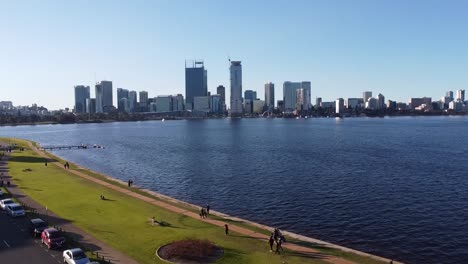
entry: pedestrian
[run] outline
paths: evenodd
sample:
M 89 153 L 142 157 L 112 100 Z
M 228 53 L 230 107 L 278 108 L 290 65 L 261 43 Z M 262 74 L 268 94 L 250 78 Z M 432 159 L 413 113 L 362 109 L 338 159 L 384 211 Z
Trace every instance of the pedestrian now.
M 275 228 L 273 234 L 274 239 L 277 243 L 279 236 L 279 229 L 277 228 Z
M 228 235 L 229 235 L 229 228 L 227 224 L 224 225 L 225 229 L 225 234 Z
M 201 208 L 200 214 L 200 218 L 203 218 L 204 216 L 204 208 Z
M 210 208 L 209 204 L 208 206 L 207 204 L 206 209 L 207 214 L 209 214 Z
M 276 249 L 275 253 L 280 254 L 281 254 L 280 251 L 280 250 L 283 251 L 281 244 L 282 246 L 282 240 L 283 239 L 279 238 L 276 244 Z
M 46 168 L 48 165 L 47 160 L 45 163 Z
M 273 252 L 274 239 L 272 234 L 269 239 L 270 252 Z
M 131 187 L 131 182 L 132 181 L 128 180 L 128 187 Z

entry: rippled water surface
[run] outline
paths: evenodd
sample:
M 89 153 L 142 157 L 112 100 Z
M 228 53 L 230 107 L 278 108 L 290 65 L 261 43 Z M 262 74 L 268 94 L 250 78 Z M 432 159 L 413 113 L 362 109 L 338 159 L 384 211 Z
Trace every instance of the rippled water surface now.
M 468 263 L 468 117 L 409 117 L 373 119 L 265 119 L 127 122 L 123 123 L 0 127 L 0 135 L 32 139 L 44 145 L 73 144 L 102 144 L 106 149 L 70 150 L 55 151 L 57 155 L 92 169 L 123 180 L 133 179 L 137 185 L 199 205 L 210 204 L 213 209 L 244 218 L 375 254 L 412 263 Z

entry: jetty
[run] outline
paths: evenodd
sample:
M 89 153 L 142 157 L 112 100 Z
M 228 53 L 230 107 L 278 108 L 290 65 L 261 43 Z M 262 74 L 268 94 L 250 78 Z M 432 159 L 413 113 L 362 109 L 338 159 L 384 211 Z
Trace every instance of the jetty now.
M 41 146 L 41 149 L 46 150 L 56 150 L 73 149 L 86 149 L 91 148 L 90 146 L 83 144 L 79 145 L 55 145 L 45 146 Z M 99 146 L 99 148 L 103 148 L 101 147 Z

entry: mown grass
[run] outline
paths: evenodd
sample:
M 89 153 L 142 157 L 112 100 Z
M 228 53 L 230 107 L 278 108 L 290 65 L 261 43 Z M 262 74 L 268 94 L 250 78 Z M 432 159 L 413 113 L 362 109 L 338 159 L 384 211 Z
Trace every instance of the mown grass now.
M 14 152 L 9 163 L 10 174 L 13 180 L 26 194 L 66 220 L 72 221 L 74 224 L 115 248 L 134 258 L 141 263 L 163 263 L 155 255 L 156 249 L 165 244 L 182 239 L 208 239 L 224 249 L 225 254 L 217 263 L 325 263 L 319 256 L 302 255 L 294 252 L 286 251 L 284 255 L 279 256 L 269 252 L 267 241 L 261 241 L 234 234 L 226 236 L 222 228 L 207 224 L 192 218 L 174 213 L 85 180 L 51 164 L 46 167 L 42 158 L 27 147 L 26 141 L 16 139 L 11 141 L 27 149 L 21 152 Z M 319 250 L 361 263 L 372 264 L 381 262 L 352 254 L 317 247 Z M 169 226 L 151 226 L 148 221 L 153 215 L 157 221 L 169 222 Z M 102 193 L 108 200 L 103 201 L 99 197 Z M 258 232 L 269 232 L 250 227 Z M 105 178 L 100 175 L 94 173 L 94 177 Z M 235 223 L 246 227 L 244 223 Z M 71 164 L 72 168 L 77 169 L 75 165 Z M 118 183 L 111 181 L 114 185 Z

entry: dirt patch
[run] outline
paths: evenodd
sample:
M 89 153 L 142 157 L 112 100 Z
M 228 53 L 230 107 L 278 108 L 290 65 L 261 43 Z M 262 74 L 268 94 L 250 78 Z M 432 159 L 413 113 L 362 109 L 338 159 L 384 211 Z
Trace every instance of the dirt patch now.
M 181 240 L 163 246 L 158 249 L 156 253 L 160 258 L 169 262 L 180 264 L 193 264 L 212 263 L 222 257 L 224 253 L 223 249 L 222 249 L 211 242 L 207 240 Z

